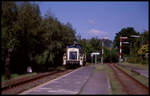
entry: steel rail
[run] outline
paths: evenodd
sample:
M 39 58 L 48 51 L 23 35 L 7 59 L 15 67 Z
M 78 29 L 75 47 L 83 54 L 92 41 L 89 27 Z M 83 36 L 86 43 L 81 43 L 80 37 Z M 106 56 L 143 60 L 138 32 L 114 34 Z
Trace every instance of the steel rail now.
M 27 78 L 26 76 L 27 79 L 25 80 L 20 81 L 22 82 L 14 83 L 13 85 L 13 83 L 9 85 L 4 86 L 0 89 L 3 91 L 7 90 L 8 89 L 12 89 L 10 88 L 16 87 L 23 84 L 27 83 L 32 82 L 41 78 L 47 77 L 47 76 L 55 74 L 61 72 L 68 71 L 66 70 L 58 70 L 60 71 L 56 71 L 44 74 L 40 74 L 38 77 L 38 75 L 33 77 L 33 78 L 29 78 L 31 77 L 30 75 L 28 80 L 28 76 Z
M 127 88 L 125 87 L 128 86 L 123 82 L 127 82 L 130 83 L 127 81 L 135 82 L 133 83 L 137 85 L 127 85 L 129 86 L 137 86 L 135 87 L 142 89 L 140 90 L 142 93 L 142 91 L 146 93 L 144 94 L 148 94 L 148 92 L 149 88 L 141 83 L 141 82 L 138 81 L 127 73 L 118 67 L 117 65 L 113 64 L 108 64 L 113 70 L 115 74 L 116 75 L 118 80 L 119 80 L 121 84 L 124 88 L 125 91 L 129 94 L 137 94 L 134 90 L 130 90 Z M 119 77 L 119 74 L 121 74 L 125 76 L 128 80 L 129 81 L 123 80 L 121 80 L 121 77 Z M 141 92 L 137 92 L 139 93 Z

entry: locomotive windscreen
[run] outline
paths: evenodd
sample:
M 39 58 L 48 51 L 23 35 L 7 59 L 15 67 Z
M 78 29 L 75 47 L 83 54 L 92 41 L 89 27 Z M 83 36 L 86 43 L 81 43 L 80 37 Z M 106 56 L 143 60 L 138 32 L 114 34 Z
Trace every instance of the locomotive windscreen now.
M 71 51 L 69 54 L 69 59 L 72 60 L 76 60 L 77 58 L 77 52 L 75 51 Z
M 76 44 L 74 45 L 69 45 L 66 47 L 71 48 L 78 48 L 81 53 L 82 53 L 82 46 L 80 44 Z

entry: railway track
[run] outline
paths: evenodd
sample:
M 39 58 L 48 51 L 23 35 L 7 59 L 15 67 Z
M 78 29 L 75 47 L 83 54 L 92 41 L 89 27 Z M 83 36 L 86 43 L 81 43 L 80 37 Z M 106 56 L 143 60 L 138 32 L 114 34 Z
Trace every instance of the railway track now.
M 149 78 L 148 73 L 146 73 L 145 69 L 139 68 L 138 67 L 129 66 L 130 65 L 116 64 L 123 67 L 128 69 L 131 70 L 131 72 L 133 72 L 139 75 L 141 75 L 147 78 Z M 136 70 L 139 70 L 139 71 L 136 71 Z M 144 70 L 144 73 L 142 71 Z M 141 71 L 141 72 L 140 72 Z
M 31 76 L 27 76 L 23 78 L 21 78 L 17 80 L 14 82 L 9 82 L 6 84 L 2 84 L 2 86 L 1 90 L 2 94 L 17 94 L 24 91 L 28 89 L 36 86 L 43 83 L 56 78 L 67 73 L 71 72 L 73 70 L 59 70 L 57 71 L 51 72 L 41 73 L 37 75 Z
M 149 88 L 138 81 L 131 76 L 127 73 L 122 70 L 115 64 L 107 64 L 113 69 L 115 76 L 116 74 L 116 77 L 120 82 L 123 88 L 123 90 L 125 90 L 127 94 L 132 94 L 130 95 L 135 94 L 143 94 L 145 95 L 149 94 Z

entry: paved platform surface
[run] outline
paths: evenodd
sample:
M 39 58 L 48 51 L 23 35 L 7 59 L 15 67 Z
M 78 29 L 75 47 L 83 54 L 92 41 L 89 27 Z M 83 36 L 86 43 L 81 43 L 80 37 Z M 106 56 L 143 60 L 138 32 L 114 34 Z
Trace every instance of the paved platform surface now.
M 28 95 L 33 94 L 78 94 L 81 88 L 87 80 L 91 75 L 93 73 L 94 67 L 90 66 L 85 66 L 87 67 L 81 68 L 79 69 L 74 72 L 73 72 L 68 75 L 62 77 L 58 79 L 51 81 L 48 82 L 36 88 L 34 88 L 30 90 L 26 91 L 20 94 L 30 94 Z
M 57 78 L 54 80 L 48 82 L 39 86 L 26 91 L 20 94 L 20 95 L 23 94 L 34 95 L 32 94 L 40 95 L 45 94 L 49 95 L 54 94 L 58 95 L 63 94 L 61 95 L 68 94 L 74 94 L 72 95 L 79 94 L 109 94 L 109 85 L 110 87 L 108 80 L 107 74 L 103 71 L 100 70 L 96 71 L 94 66 L 86 66 L 81 68 L 80 68 L 76 70 L 75 71 L 58 78 Z
M 100 70 L 99 70 L 95 72 L 94 73 L 90 79 L 88 81 L 84 87 L 81 93 L 82 94 L 88 94 L 93 95 L 96 94 L 94 95 L 101 94 L 110 94 L 109 87 L 110 89 L 109 81 L 106 73 Z

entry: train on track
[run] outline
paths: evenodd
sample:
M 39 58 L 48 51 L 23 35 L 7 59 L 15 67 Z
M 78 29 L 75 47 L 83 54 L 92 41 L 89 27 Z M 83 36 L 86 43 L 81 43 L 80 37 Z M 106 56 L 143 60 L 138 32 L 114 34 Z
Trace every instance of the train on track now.
M 84 53 L 81 45 L 74 42 L 74 44 L 69 44 L 66 49 L 66 53 L 64 53 L 63 60 L 63 65 L 68 66 L 84 66 L 86 63 L 86 54 Z

